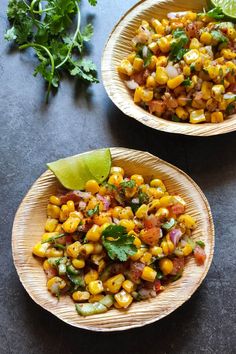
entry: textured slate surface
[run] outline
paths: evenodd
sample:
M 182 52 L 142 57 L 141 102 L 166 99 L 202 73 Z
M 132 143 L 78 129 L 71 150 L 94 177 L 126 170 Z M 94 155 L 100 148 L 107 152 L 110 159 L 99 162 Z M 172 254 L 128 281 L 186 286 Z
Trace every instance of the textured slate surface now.
M 68 353 L 92 354 L 121 353 L 170 354 L 209 353 L 232 354 L 236 352 L 235 324 L 236 258 L 236 191 L 235 187 L 236 175 L 236 152 L 235 133 L 217 137 L 200 139 L 161 133 L 154 131 L 124 116 L 109 100 L 101 83 L 92 87 L 85 93 L 81 87 L 65 78 L 57 95 L 53 97 L 49 106 L 44 105 L 43 97 L 44 84 L 41 79 L 32 77 L 34 57 L 29 53 L 20 53 L 11 51 L 8 44 L 4 42 L 3 36 L 7 23 L 5 15 L 7 0 L 2 0 L 0 10 L 0 117 L 1 121 L 0 158 L 1 205 L 0 212 L 1 227 L 0 264 L 0 354 L 14 353 L 21 354 Z M 208 198 L 213 212 L 216 229 L 216 243 L 214 260 L 207 277 L 200 288 L 188 302 L 174 313 L 159 322 L 143 328 L 125 332 L 104 334 L 87 332 L 70 327 L 38 307 L 29 297 L 21 285 L 12 262 L 11 249 L 11 228 L 15 212 L 21 200 L 33 182 L 45 169 L 45 163 L 57 158 L 105 146 L 121 146 L 146 150 L 176 165 L 191 175 L 200 186 Z M 102 51 L 107 37 L 116 21 L 136 1 L 100 0 L 95 12 L 84 0 L 83 8 L 85 16 L 92 15 L 96 33 L 89 49 L 99 68 Z

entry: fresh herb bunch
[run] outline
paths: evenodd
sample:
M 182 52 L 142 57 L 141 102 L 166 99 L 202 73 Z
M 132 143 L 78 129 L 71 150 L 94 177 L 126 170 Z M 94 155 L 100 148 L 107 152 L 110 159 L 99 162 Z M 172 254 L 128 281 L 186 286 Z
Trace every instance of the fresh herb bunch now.
M 97 83 L 96 72 L 96 65 L 89 59 L 83 58 L 84 43 L 89 41 L 93 34 L 93 26 L 89 23 L 81 31 L 80 26 L 81 18 L 79 4 L 81 0 L 10 0 L 8 6 L 7 14 L 12 27 L 5 33 L 5 39 L 9 41 L 15 41 L 20 50 L 33 47 L 40 63 L 34 70 L 34 76 L 40 73 L 48 83 L 46 101 L 48 101 L 49 96 L 52 86 L 57 88 L 60 80 L 62 71 L 66 72 L 89 83 Z M 69 34 L 71 28 L 77 15 L 77 22 L 76 29 L 73 35 Z M 88 0 L 92 6 L 96 6 L 97 0 Z

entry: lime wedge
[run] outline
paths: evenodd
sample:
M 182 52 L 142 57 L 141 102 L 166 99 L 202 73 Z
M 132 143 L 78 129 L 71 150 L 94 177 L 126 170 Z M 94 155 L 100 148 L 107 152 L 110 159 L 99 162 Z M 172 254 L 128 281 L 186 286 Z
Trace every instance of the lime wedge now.
M 220 7 L 225 15 L 230 18 L 234 20 L 236 20 L 236 0 L 210 0 L 210 3 L 215 7 Z
M 107 147 L 107 149 L 101 149 L 77 155 L 72 156 L 62 159 L 53 162 L 47 163 L 47 167 L 52 171 L 63 186 L 68 189 L 75 190 L 84 189 L 85 184 L 88 180 L 93 179 L 100 183 L 106 179 L 109 174 L 111 166 L 111 156 L 110 151 Z

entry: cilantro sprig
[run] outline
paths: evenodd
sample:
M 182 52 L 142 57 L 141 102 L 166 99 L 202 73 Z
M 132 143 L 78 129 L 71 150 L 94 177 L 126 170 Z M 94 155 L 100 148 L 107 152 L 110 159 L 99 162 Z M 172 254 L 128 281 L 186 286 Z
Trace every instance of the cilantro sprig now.
M 121 261 L 125 261 L 129 258 L 127 257 L 134 255 L 137 251 L 137 247 L 133 244 L 135 237 L 127 234 L 126 228 L 120 225 L 110 225 L 103 231 L 102 236 L 102 241 L 103 245 L 107 251 L 109 257 L 113 260 L 117 259 Z
M 179 61 L 183 58 L 184 54 L 189 50 L 185 48 L 184 47 L 188 44 L 189 40 L 189 39 L 184 29 L 180 28 L 177 28 L 173 33 L 173 37 L 174 37 L 173 41 L 171 43 L 170 47 L 171 47 L 169 59 L 173 61 Z
M 57 89 L 63 72 L 89 83 L 97 83 L 96 72 L 96 66 L 92 61 L 83 57 L 85 44 L 90 40 L 93 34 L 93 27 L 90 23 L 85 26 L 85 28 L 81 29 L 81 16 L 79 4 L 81 0 L 9 0 L 7 14 L 12 27 L 8 29 L 5 35 L 5 40 L 12 41 L 18 46 L 19 50 L 23 50 L 29 48 L 33 48 L 38 59 L 39 63 L 34 72 L 34 76 L 41 74 L 44 79 L 48 82 L 46 101 L 48 101 L 52 86 Z M 70 30 L 77 16 L 75 34 L 71 35 Z M 95 6 L 97 2 L 96 0 L 88 0 L 91 5 Z
M 197 15 L 202 16 L 206 16 L 206 15 L 211 18 L 218 20 L 220 20 L 224 18 L 225 16 L 221 8 L 219 7 L 214 7 L 214 8 L 210 10 L 207 12 L 200 13 Z
M 87 215 L 90 217 L 96 214 L 99 214 L 99 205 L 96 205 L 94 209 L 90 209 L 87 211 Z

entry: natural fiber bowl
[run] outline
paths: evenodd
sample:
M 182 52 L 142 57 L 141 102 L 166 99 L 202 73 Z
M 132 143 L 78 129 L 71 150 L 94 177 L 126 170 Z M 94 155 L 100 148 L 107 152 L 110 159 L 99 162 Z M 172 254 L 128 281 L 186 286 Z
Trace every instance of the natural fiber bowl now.
M 97 331 L 107 331 L 124 330 L 145 325 L 161 319 L 176 309 L 189 299 L 199 286 L 205 277 L 212 261 L 214 245 L 214 228 L 210 208 L 204 195 L 195 182 L 182 171 L 166 162 L 146 152 L 120 148 L 111 148 L 112 163 L 123 167 L 128 175 L 136 173 L 142 174 L 147 181 L 155 176 L 163 180 L 169 192 L 173 194 L 177 193 L 187 201 L 187 210 L 197 221 L 197 226 L 193 234 L 193 239 L 200 239 L 204 241 L 207 258 L 203 266 L 197 266 L 193 257 L 189 260 L 180 279 L 170 285 L 154 299 L 133 303 L 129 309 L 125 311 L 113 309 L 104 314 L 85 317 L 80 317 L 76 312 L 74 303 L 69 296 L 61 297 L 60 302 L 48 292 L 46 286 L 46 278 L 40 261 L 32 256 L 32 249 L 35 243 L 41 239 L 46 218 L 45 210 L 50 195 L 57 193 L 60 184 L 50 171 L 43 173 L 30 189 L 19 207 L 15 217 L 12 234 L 12 247 L 14 263 L 21 281 L 27 292 L 36 303 L 65 322 L 76 327 Z
M 188 135 L 203 136 L 208 136 L 226 133 L 236 130 L 236 114 L 232 115 L 221 123 L 206 123 L 200 124 L 178 123 L 159 118 L 149 113 L 137 105 L 133 101 L 133 94 L 127 87 L 124 81 L 118 74 L 117 69 L 121 61 L 132 51 L 131 40 L 135 35 L 135 32 L 142 20 L 149 20 L 154 17 L 161 19 L 165 17 L 168 12 L 175 11 L 173 12 L 190 10 L 198 12 L 207 7 L 207 1 L 203 0 L 178 0 L 174 1 L 170 0 L 146 0 L 138 3 L 127 12 L 115 26 L 109 38 L 104 50 L 102 61 L 102 71 L 103 83 L 108 95 L 116 106 L 125 114 L 154 129 L 172 133 L 176 133 Z

